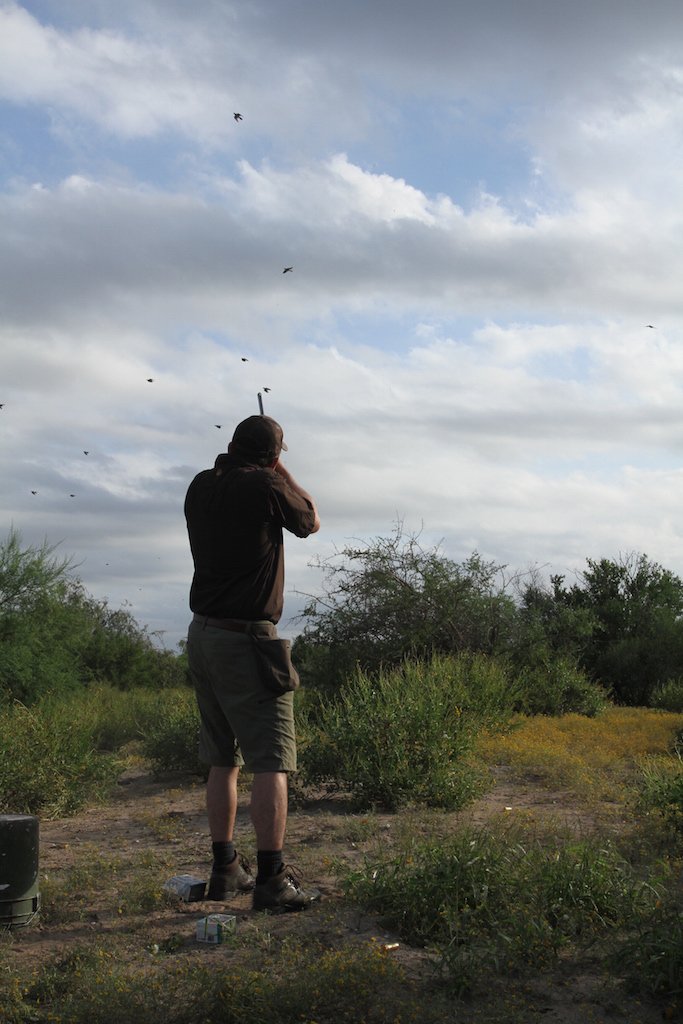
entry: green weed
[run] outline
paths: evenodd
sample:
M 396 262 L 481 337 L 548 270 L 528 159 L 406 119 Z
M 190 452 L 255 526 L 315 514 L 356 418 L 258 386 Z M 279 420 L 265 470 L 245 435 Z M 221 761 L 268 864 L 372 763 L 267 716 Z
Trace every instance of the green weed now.
M 347 874 L 342 883 L 350 899 L 377 913 L 409 943 L 433 947 L 439 952 L 447 983 L 461 994 L 471 989 L 480 972 L 508 973 L 530 964 L 540 965 L 552 962 L 560 950 L 578 942 L 587 943 L 602 933 L 624 927 L 653 906 L 658 896 L 654 889 L 636 880 L 632 871 L 612 846 L 573 841 L 552 848 L 522 833 L 509 830 L 499 833 L 464 829 L 447 839 L 418 841 L 397 852 L 367 858 L 362 869 Z
M 359 670 L 342 686 L 336 698 L 328 698 L 310 712 L 300 760 L 305 782 L 326 783 L 349 789 L 358 809 L 381 805 L 393 810 L 411 801 L 448 808 L 460 808 L 485 787 L 485 777 L 471 756 L 477 733 L 485 725 L 493 727 L 509 717 L 512 697 L 506 688 L 505 671 L 492 660 L 480 656 L 434 657 L 428 662 L 407 662 L 400 668 L 371 676 Z
M 640 771 L 638 782 L 638 796 L 637 805 L 639 810 L 656 814 L 672 832 L 683 836 L 683 757 L 679 746 L 674 755 L 669 757 L 657 756 L 642 759 L 639 765 Z
M 620 945 L 611 960 L 612 969 L 627 980 L 631 988 L 644 994 L 677 998 L 683 996 L 683 908 L 675 903 L 662 901 L 655 906 L 651 913 L 638 922 L 636 927 L 625 942 Z
M 661 710 L 679 713 L 683 713 L 683 677 L 678 677 L 666 681 L 655 688 L 650 699 L 650 705 Z
M 574 663 L 571 659 L 556 656 L 549 659 L 547 664 L 539 666 L 526 666 L 520 672 L 517 678 L 517 684 L 523 691 L 517 703 L 517 709 L 527 715 L 560 715 L 572 712 L 591 717 L 605 710 L 609 703 L 606 692 L 599 686 L 591 681 Z
M 74 713 L 70 703 L 47 702 L 29 709 L 17 703 L 0 710 L 0 732 L 4 738 L 0 750 L 0 809 L 4 812 L 38 814 L 47 817 L 73 813 L 89 800 L 101 798 L 108 790 L 118 774 L 119 767 L 114 757 L 98 753 L 94 746 L 91 720 Z
M 157 714 L 146 722 L 142 749 L 144 754 L 152 763 L 156 771 L 184 771 L 204 776 L 208 768 L 199 761 L 198 752 L 199 715 L 193 690 L 176 690 L 157 695 L 159 709 Z

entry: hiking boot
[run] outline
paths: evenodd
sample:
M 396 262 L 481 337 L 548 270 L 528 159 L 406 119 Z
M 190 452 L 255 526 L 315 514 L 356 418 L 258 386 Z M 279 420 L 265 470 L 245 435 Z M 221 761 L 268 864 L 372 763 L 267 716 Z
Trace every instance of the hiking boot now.
M 294 868 L 283 865 L 279 873 L 266 881 L 255 885 L 253 892 L 253 910 L 267 910 L 273 913 L 304 910 L 321 895 L 315 890 L 305 892 L 300 888 L 301 876 Z
M 254 888 L 255 880 L 251 874 L 249 865 L 244 859 L 236 855 L 233 861 L 224 867 L 212 869 L 206 899 L 216 901 L 224 901 L 237 893 L 250 891 Z

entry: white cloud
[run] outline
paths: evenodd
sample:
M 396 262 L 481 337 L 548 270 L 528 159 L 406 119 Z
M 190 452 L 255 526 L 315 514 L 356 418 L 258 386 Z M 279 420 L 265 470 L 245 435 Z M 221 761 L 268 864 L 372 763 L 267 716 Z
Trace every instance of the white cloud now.
M 0 131 L 1 166 L 18 168 L 0 196 L 0 344 L 2 516 L 38 542 L 46 534 L 82 561 L 85 582 L 114 601 L 129 600 L 145 622 L 183 632 L 190 567 L 181 504 L 189 478 L 226 446 L 234 422 L 256 411 L 256 393 L 269 386 L 265 406 L 285 425 L 291 469 L 320 500 L 324 529 L 306 544 L 290 543 L 290 585 L 314 589 L 306 558 L 348 538 L 388 533 L 397 517 L 445 542 L 447 553 L 461 559 L 474 549 L 520 569 L 533 562 L 580 568 L 585 558 L 639 549 L 683 574 L 683 542 L 680 530 L 683 356 L 680 144 L 682 19 L 675 3 L 473 4 L 350 3 L 343 5 L 236 3 L 69 2 L 0 6 L 0 93 L 12 114 Z M 486 187 L 486 133 L 473 134 L 474 152 L 456 146 L 458 119 L 482 111 L 502 137 L 528 152 L 529 168 L 497 194 Z M 57 135 L 24 136 L 16 110 L 39 111 Z M 466 178 L 467 189 L 433 188 L 430 161 Z M 388 165 L 408 146 L 400 131 L 416 132 L 409 173 Z

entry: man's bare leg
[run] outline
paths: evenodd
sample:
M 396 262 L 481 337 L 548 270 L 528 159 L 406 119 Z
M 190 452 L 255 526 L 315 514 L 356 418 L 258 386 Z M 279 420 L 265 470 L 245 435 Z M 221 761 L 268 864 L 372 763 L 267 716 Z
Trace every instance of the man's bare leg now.
M 252 786 L 251 815 L 257 838 L 258 871 L 253 898 L 253 909 L 274 912 L 303 910 L 311 904 L 316 895 L 300 890 L 295 877 L 282 863 L 282 850 L 285 836 L 288 800 L 288 780 L 286 772 L 267 772 L 255 774 Z
M 251 792 L 251 804 L 250 809 L 252 822 L 256 833 L 257 849 L 261 851 L 281 851 L 284 844 L 288 807 L 288 780 L 286 772 L 264 772 L 254 774 Z
M 237 809 L 237 782 L 239 771 L 239 767 L 220 767 L 212 766 L 207 780 L 206 797 L 208 820 L 212 842 L 232 842 Z
M 223 900 L 231 898 L 235 892 L 249 891 L 253 888 L 254 880 L 245 864 L 237 857 L 233 842 L 233 837 L 237 807 L 237 783 L 239 767 L 221 767 L 211 766 L 206 791 L 207 811 L 213 851 L 213 864 L 207 896 L 211 900 Z

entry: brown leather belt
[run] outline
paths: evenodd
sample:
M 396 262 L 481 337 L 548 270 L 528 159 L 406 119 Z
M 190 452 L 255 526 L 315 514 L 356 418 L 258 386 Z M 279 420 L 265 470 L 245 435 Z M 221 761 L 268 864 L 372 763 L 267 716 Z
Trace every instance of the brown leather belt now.
M 249 621 L 215 618 L 194 613 L 193 617 L 193 621 L 204 624 L 202 625 L 236 632 L 247 633 L 251 624 Z

